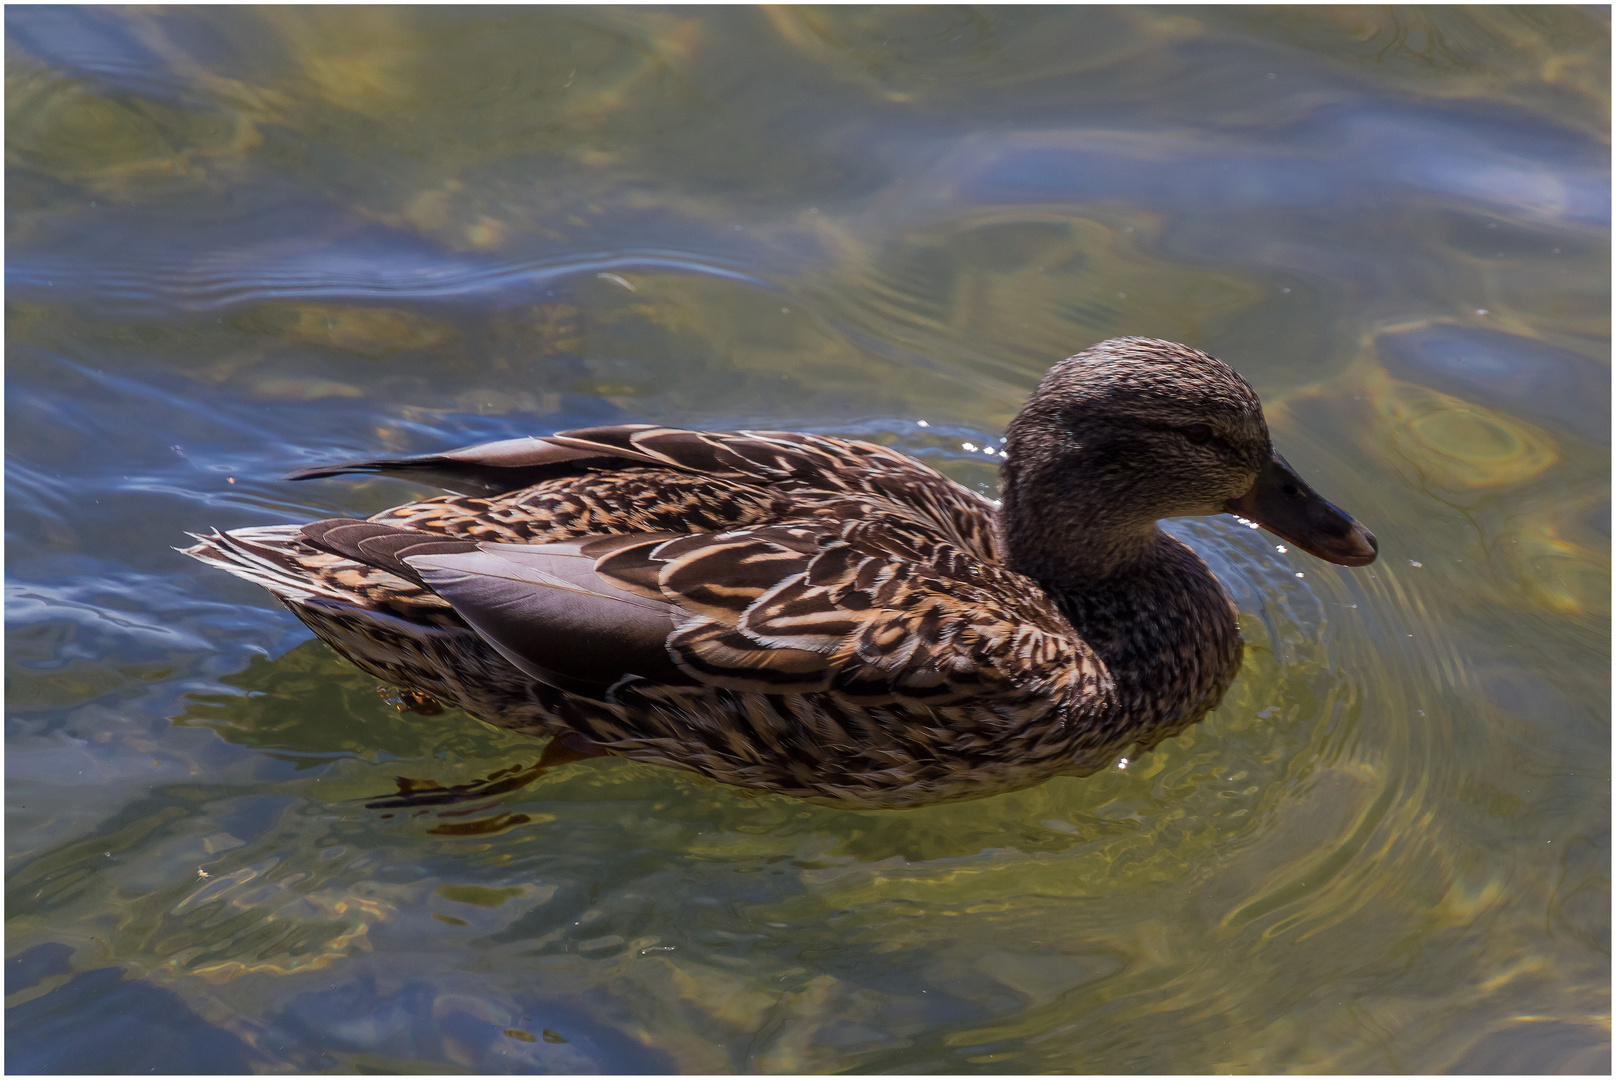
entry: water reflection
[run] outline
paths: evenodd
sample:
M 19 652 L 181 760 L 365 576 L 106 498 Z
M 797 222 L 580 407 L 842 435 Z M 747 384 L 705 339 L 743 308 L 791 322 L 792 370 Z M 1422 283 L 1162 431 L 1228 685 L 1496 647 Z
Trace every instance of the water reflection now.
M 1464 397 L 1568 430 L 1585 439 L 1609 441 L 1609 414 L 1585 407 L 1609 382 L 1609 367 L 1586 356 L 1533 339 L 1478 328 L 1437 324 L 1385 332 L 1377 341 L 1377 354 L 1388 371 L 1430 388 Z
M 8 9 L 8 1065 L 18 1071 L 126 1068 L 547 1071 L 1402 1071 L 1608 1068 L 1608 22 L 1587 9 L 292 9 L 34 8 Z M 1228 358 L 1260 388 L 1281 451 L 1382 537 L 1383 562 L 1349 577 L 1224 519 L 1169 525 L 1205 556 L 1239 602 L 1248 665 L 1218 714 L 1125 769 L 967 805 L 862 815 L 756 797 L 621 760 L 567 764 L 453 817 L 366 809 L 402 776 L 452 786 L 535 760 L 534 744 L 458 716 L 403 713 L 252 586 L 194 570 L 170 550 L 183 530 L 371 513 L 421 493 L 396 479 L 287 486 L 274 478 L 313 461 L 420 451 L 607 421 L 809 429 L 890 443 L 992 492 L 1001 428 L 1052 360 L 1120 332 L 1184 339 Z

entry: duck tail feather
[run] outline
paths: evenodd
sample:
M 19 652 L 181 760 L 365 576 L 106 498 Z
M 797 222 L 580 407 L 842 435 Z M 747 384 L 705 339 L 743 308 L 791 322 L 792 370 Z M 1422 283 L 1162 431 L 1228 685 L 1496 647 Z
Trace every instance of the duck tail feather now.
M 301 542 L 298 525 L 243 528 L 224 532 L 216 530 L 206 536 L 188 532 L 198 543 L 188 548 L 175 550 L 259 585 L 286 602 L 301 602 L 320 596 L 340 600 L 350 599 L 344 593 L 326 584 L 298 559 L 296 546 Z

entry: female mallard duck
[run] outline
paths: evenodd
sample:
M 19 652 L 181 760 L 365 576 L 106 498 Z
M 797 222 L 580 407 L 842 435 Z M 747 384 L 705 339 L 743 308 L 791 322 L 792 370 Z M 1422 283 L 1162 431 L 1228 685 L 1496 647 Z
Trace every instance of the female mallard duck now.
M 1216 706 L 1238 667 L 1242 648 L 1233 605 L 1201 558 L 1157 527 L 1161 517 L 1237 512 L 1320 558 L 1354 567 L 1374 561 L 1374 536 L 1310 489 L 1273 449 L 1258 397 L 1237 373 L 1208 354 L 1166 341 L 1124 337 L 1099 344 L 1053 367 L 1008 430 L 1001 507 L 895 451 L 867 443 L 772 431 L 710 433 L 628 424 L 503 441 L 431 455 L 307 469 L 293 479 L 382 472 L 458 492 L 354 519 L 214 532 L 186 553 L 267 587 L 324 641 L 376 678 L 585 756 L 609 753 L 692 771 L 722 782 L 853 808 L 903 807 L 985 796 L 1097 770 L 1177 733 Z

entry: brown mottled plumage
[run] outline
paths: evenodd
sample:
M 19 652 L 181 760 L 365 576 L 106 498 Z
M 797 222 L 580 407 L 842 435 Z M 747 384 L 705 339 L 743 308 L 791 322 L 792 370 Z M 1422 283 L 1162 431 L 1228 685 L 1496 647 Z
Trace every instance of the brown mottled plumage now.
M 1104 342 L 1054 367 L 1009 430 L 1002 509 L 910 458 L 868 443 L 781 432 L 708 433 L 635 425 L 580 430 L 417 457 L 305 470 L 295 479 L 362 471 L 413 478 L 462 493 L 394 507 L 364 522 L 347 519 L 214 533 L 186 552 L 267 587 L 324 640 L 376 678 L 525 734 L 565 737 L 568 746 L 687 769 L 720 781 L 855 808 L 910 806 L 984 796 L 1103 768 L 1127 750 L 1146 750 L 1204 716 L 1223 697 L 1242 652 L 1232 605 L 1200 558 L 1156 527 L 1163 516 L 1239 511 L 1324 558 L 1356 566 L 1374 559 L 1373 537 L 1306 487 L 1273 451 L 1256 394 L 1228 366 L 1185 345 L 1135 338 Z

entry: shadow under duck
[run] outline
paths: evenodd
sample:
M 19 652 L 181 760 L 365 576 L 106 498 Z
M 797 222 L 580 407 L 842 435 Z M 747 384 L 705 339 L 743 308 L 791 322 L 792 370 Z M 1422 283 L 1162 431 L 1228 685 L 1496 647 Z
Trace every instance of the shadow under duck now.
M 291 479 L 380 472 L 457 493 L 398 506 L 371 517 L 214 532 L 185 553 L 268 588 L 324 641 L 375 678 L 517 732 L 555 739 L 571 758 L 609 754 L 688 770 L 721 782 L 852 808 L 905 807 L 986 796 L 1099 769 L 1150 749 L 1215 708 L 1239 667 L 1242 649 L 1233 604 L 1200 557 L 1157 527 L 1160 518 L 1235 512 L 1324 560 L 1357 567 L 1374 561 L 1377 543 L 1365 528 L 1312 491 L 1273 449 L 1258 397 L 1237 372 L 1203 352 L 1167 341 L 1120 337 L 1056 364 L 1009 427 L 999 506 L 909 457 L 870 443 L 775 431 L 715 433 L 626 424 L 497 442 L 437 454 L 305 469 Z

